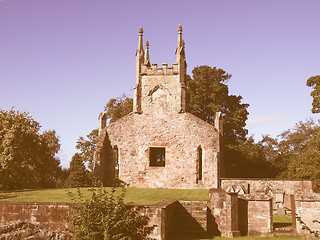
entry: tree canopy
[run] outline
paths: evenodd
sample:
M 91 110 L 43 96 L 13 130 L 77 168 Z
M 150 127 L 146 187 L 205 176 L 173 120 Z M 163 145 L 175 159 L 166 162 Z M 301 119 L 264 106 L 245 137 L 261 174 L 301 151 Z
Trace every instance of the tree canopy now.
M 109 100 L 105 106 L 105 110 L 107 118 L 107 121 L 110 123 L 114 122 L 119 119 L 131 112 L 132 112 L 133 106 L 133 99 L 128 97 L 124 94 L 121 97 L 113 98 Z
M 98 134 L 98 129 L 94 129 L 85 137 L 87 138 L 81 137 L 79 137 L 78 140 L 76 144 L 76 149 L 80 150 L 79 151 L 79 158 L 80 156 L 83 162 L 88 164 L 88 167 L 91 171 L 93 167 L 93 160 L 95 147 L 97 142 Z
M 52 187 L 59 176 L 61 169 L 59 166 L 60 162 L 56 155 L 60 148 L 59 138 L 56 136 L 56 132 L 54 130 L 41 133 L 40 132 L 41 125 L 36 121 L 26 112 L 20 112 L 13 109 L 8 111 L 0 110 L 0 188 L 5 189 L 40 188 L 41 187 Z
M 320 75 L 315 75 L 317 76 L 313 76 L 308 79 L 306 85 L 313 88 L 314 89 L 311 93 L 311 95 L 313 98 L 312 109 L 312 113 L 319 113 L 320 111 Z
M 207 122 L 211 124 L 214 124 L 215 113 L 219 111 L 223 114 L 223 120 L 224 142 L 226 145 L 231 144 L 236 144 L 240 140 L 244 140 L 247 134 L 247 129 L 245 129 L 248 113 L 247 109 L 249 104 L 240 103 L 243 97 L 229 94 L 227 83 L 231 76 L 222 69 L 216 67 L 204 66 L 195 67 L 192 72 L 193 77 L 187 76 L 188 111 Z

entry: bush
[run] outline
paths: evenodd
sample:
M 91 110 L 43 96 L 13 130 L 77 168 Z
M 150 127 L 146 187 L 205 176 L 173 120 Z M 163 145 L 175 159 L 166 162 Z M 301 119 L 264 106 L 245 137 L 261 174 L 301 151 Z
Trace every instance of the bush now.
M 75 216 L 71 218 L 74 228 L 70 230 L 74 233 L 76 239 L 85 240 L 98 239 L 117 240 L 141 240 L 146 239 L 147 235 L 151 232 L 152 228 L 147 226 L 149 218 L 139 214 L 139 208 L 127 206 L 124 203 L 125 189 L 120 187 L 120 194 L 114 186 L 108 193 L 101 185 L 100 187 L 92 188 L 92 196 L 90 200 L 83 201 L 83 194 L 79 188 L 76 196 L 70 192 L 68 194 L 73 200 L 82 202 L 78 205 L 72 205 L 72 207 L 75 211 Z

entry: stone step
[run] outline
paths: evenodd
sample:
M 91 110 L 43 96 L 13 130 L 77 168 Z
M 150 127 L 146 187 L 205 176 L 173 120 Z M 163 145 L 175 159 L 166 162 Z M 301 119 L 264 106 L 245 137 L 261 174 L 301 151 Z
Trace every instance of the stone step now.
M 206 217 L 202 217 L 200 218 L 180 218 L 175 220 L 176 223 L 194 223 L 198 222 L 198 223 L 202 222 L 200 223 L 205 223 L 207 222 L 207 218 Z
M 175 215 L 178 219 L 183 218 L 187 218 L 191 217 L 196 218 L 205 218 L 207 217 L 207 213 L 199 212 L 189 214 L 191 213 L 181 213 L 183 212 L 179 213 L 179 212 Z

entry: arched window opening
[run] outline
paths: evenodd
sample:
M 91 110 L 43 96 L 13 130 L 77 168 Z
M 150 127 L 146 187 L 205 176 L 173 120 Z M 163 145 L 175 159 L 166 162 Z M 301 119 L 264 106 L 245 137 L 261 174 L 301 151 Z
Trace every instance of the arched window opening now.
M 198 162 L 198 180 L 201 181 L 202 179 L 202 149 L 200 145 L 197 150 L 198 160 L 197 158 Z
M 119 151 L 117 146 L 116 145 L 113 149 L 114 156 L 115 162 L 115 178 L 118 178 L 119 176 Z

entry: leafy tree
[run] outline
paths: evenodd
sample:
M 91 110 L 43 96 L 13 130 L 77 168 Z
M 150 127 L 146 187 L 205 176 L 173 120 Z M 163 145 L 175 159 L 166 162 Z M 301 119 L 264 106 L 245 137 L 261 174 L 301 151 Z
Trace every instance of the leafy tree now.
M 86 185 L 86 176 L 87 172 L 82 158 L 80 154 L 78 153 L 76 153 L 72 158 L 71 163 L 70 161 L 69 175 L 67 181 L 67 186 L 70 187 L 82 187 Z
M 107 117 L 108 122 L 112 123 L 126 115 L 131 112 L 132 112 L 133 106 L 133 99 L 128 97 L 124 94 L 120 97 L 110 99 L 106 105 L 105 106 L 105 110 Z
M 320 111 L 320 75 L 310 77 L 307 81 L 307 83 L 306 85 L 313 88 L 314 89 L 311 93 L 311 95 L 313 98 L 312 109 L 312 113 L 319 113 Z
M 314 190 L 320 191 L 320 181 L 319 183 L 320 175 L 320 126 L 310 119 L 305 122 L 300 122 L 296 124 L 294 128 L 283 132 L 280 136 L 282 139 L 279 143 L 279 151 L 281 155 L 281 165 L 284 166 L 279 176 L 288 178 L 293 179 L 309 179 L 313 181 L 314 185 Z
M 249 137 L 239 145 L 230 147 L 225 151 L 224 160 L 227 159 L 228 163 L 225 174 L 226 176 L 235 177 L 257 178 L 266 177 L 268 178 L 277 176 L 277 166 L 275 162 L 275 157 L 270 153 L 274 150 L 269 148 L 270 142 L 265 143 L 266 141 L 270 141 L 266 135 L 263 140 L 255 144 L 253 137 Z
M 27 188 L 50 187 L 54 186 L 61 170 L 59 166 L 60 162 L 58 158 L 54 156 L 60 148 L 59 139 L 56 135 L 55 131 L 45 131 L 42 135 L 40 132 L 40 124 L 36 121 L 26 112 L 21 112 L 11 109 L 10 111 L 0 110 L 0 188 L 5 189 L 18 189 Z
M 76 149 L 80 150 L 78 154 L 81 156 L 83 162 L 86 163 L 88 163 L 88 167 L 91 171 L 93 167 L 93 160 L 95 147 L 97 142 L 98 134 L 98 129 L 93 129 L 86 137 L 88 138 L 86 139 L 83 137 L 79 137 L 79 138 L 76 145 Z
M 247 130 L 245 127 L 248 114 L 247 108 L 250 105 L 241 103 L 242 98 L 241 96 L 229 95 L 228 87 L 226 84 L 231 77 L 232 76 L 223 70 L 215 67 L 205 66 L 206 65 L 195 67 L 192 72 L 194 77 L 187 76 L 188 110 L 193 114 L 211 124 L 214 124 L 215 113 L 219 111 L 223 113 L 224 143 L 225 145 L 236 144 L 240 141 L 244 141 L 247 134 Z
M 83 240 L 88 240 L 92 239 L 99 240 L 107 239 L 112 240 L 124 240 L 129 239 L 140 240 L 147 239 L 147 235 L 151 232 L 152 228 L 147 226 L 149 219 L 148 217 L 138 214 L 140 209 L 125 205 L 124 203 L 125 189 L 121 187 L 121 194 L 117 193 L 115 186 L 109 191 L 102 187 L 97 188 L 91 188 L 92 196 L 90 200 L 83 200 L 81 191 L 78 188 L 78 195 L 76 196 L 70 192 L 68 194 L 72 199 L 81 203 L 80 205 L 72 205 L 77 214 L 72 219 L 74 228 L 72 231 L 74 232 L 76 239 Z

